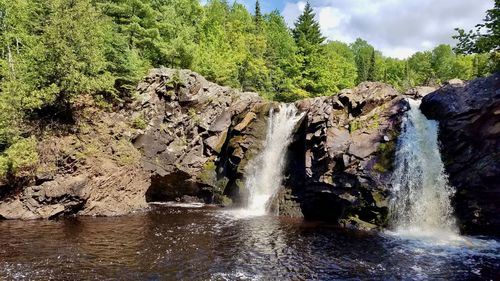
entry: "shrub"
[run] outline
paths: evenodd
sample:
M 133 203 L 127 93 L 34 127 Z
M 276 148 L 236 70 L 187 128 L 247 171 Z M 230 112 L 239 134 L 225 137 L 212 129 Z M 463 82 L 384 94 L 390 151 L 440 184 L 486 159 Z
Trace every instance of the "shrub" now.
M 37 164 L 39 159 L 37 151 L 37 140 L 33 137 L 32 137 L 19 140 L 9 147 L 0 158 L 0 176 L 4 176 L 10 173 L 17 176 L 25 170 L 30 168 Z
M 146 129 L 147 125 L 147 123 L 143 116 L 141 115 L 139 115 L 132 120 L 132 125 L 134 128 L 143 130 Z

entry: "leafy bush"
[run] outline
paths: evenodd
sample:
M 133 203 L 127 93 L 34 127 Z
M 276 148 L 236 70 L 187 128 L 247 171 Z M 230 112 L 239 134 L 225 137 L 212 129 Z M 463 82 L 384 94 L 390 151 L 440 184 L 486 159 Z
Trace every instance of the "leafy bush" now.
M 8 158 L 4 156 L 0 156 L 0 179 L 3 178 L 5 178 L 9 172 L 10 168 L 9 160 Z
M 4 177 L 9 173 L 17 176 L 21 175 L 23 171 L 32 167 L 38 163 L 39 157 L 37 151 L 37 140 L 33 137 L 32 137 L 19 140 L 9 147 L 0 158 L 0 177 Z

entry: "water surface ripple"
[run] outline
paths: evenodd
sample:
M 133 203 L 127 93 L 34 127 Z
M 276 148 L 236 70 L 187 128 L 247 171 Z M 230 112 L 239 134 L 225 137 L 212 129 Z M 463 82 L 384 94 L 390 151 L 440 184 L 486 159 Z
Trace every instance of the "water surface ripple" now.
M 339 280 L 495 280 L 495 273 L 500 272 L 499 243 L 495 240 L 468 238 L 456 243 L 437 243 L 415 240 L 389 233 L 369 233 L 341 230 L 330 226 L 268 216 L 235 219 L 230 212 L 207 208 L 175 208 L 164 206 L 155 206 L 152 211 L 128 216 L 108 218 L 94 218 L 90 217 L 68 218 L 52 221 L 0 221 L 0 280 Z

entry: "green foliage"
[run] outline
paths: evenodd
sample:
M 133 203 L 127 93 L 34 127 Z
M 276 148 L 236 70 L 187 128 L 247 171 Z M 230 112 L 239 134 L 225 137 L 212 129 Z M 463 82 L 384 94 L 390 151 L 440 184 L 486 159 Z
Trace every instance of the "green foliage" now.
M 144 117 L 145 116 L 139 115 L 132 120 L 132 125 L 134 128 L 143 130 L 146 129 L 147 125 L 148 125 Z
M 19 73 L 19 78 L 10 82 L 23 84 L 16 94 L 22 95 L 21 100 L 23 108 L 30 109 L 38 109 L 48 106 L 65 106 L 77 95 L 83 93 L 93 93 L 99 91 L 113 91 L 113 76 L 106 71 L 105 44 L 104 33 L 108 23 L 102 19 L 97 10 L 91 5 L 90 1 L 76 1 L 55 0 L 51 1 L 40 1 L 38 8 L 43 15 L 34 18 L 38 27 L 36 31 L 39 35 L 36 40 L 24 54 L 24 68 Z
M 29 138 L 19 140 L 9 147 L 0 157 L 0 177 L 4 177 L 8 174 L 11 174 L 15 176 L 19 176 L 26 170 L 33 167 L 34 165 L 38 163 L 37 142 L 33 136 Z
M 277 12 L 272 12 L 265 17 L 265 33 L 266 45 L 265 58 L 267 66 L 269 70 L 269 87 L 268 91 L 272 94 L 272 98 L 282 101 L 292 101 L 307 95 L 307 93 L 303 93 L 297 88 L 296 83 L 300 77 L 300 61 L 297 55 L 298 49 L 282 16 Z
M 371 58 L 375 56 L 374 52 L 374 48 L 370 45 L 369 45 L 367 41 L 358 38 L 355 42 L 350 45 L 351 49 L 354 54 L 357 68 L 357 83 L 360 83 L 364 81 L 368 81 L 369 76 L 371 75 L 373 79 L 375 69 L 374 68 L 374 63 Z M 370 68 L 372 69 L 370 74 Z
M 328 42 L 324 47 L 324 52 L 326 60 L 324 71 L 326 74 L 327 81 L 329 82 L 328 89 L 332 93 L 336 93 L 343 89 L 354 87 L 357 76 L 357 71 L 354 53 L 351 50 L 347 44 L 336 41 L 332 42 Z
M 435 79 L 435 73 L 432 64 L 432 56 L 433 56 L 431 52 L 425 51 L 427 52 L 418 52 L 411 56 L 408 60 L 408 64 L 407 75 L 410 80 L 409 82 L 411 86 L 418 85 L 428 85 L 433 84 L 433 80 Z
M 377 162 L 375 163 L 373 168 L 377 171 L 383 173 L 393 169 L 394 155 L 394 154 L 396 147 L 396 142 L 393 140 L 386 143 L 382 143 L 378 146 L 377 153 Z
M 376 65 L 375 54 L 375 50 L 373 49 L 371 53 L 370 59 L 369 61 L 368 68 L 367 81 L 376 81 Z
M 457 46 L 455 47 L 455 51 L 462 54 L 481 53 L 496 52 L 500 51 L 500 0 L 494 0 L 494 7 L 486 12 L 486 16 L 482 23 L 476 25 L 476 31 L 472 31 L 466 32 L 462 29 L 456 28 L 458 34 L 452 37 L 458 40 Z
M 325 38 L 321 34 L 319 23 L 314 19 L 315 15 L 311 6 L 308 1 L 303 12 L 299 17 L 295 24 L 294 30 L 292 30 L 294 38 L 297 43 L 298 47 L 304 52 L 308 52 L 312 51 L 324 42 Z
M 436 75 L 441 81 L 445 81 L 454 78 L 453 68 L 453 64 L 455 57 L 455 55 L 450 46 L 442 44 L 433 49 L 432 53 L 431 64 L 434 71 Z
M 301 63 L 300 70 L 301 76 L 298 81 L 298 85 L 302 90 L 307 92 L 314 96 L 326 95 L 331 89 L 328 79 L 328 73 L 324 71 L 328 67 L 328 62 L 324 55 L 322 43 L 323 43 L 325 39 L 321 33 L 319 24 L 315 19 L 315 14 L 308 1 L 303 12 L 295 23 L 292 33 L 298 49 L 298 53 L 297 54 Z

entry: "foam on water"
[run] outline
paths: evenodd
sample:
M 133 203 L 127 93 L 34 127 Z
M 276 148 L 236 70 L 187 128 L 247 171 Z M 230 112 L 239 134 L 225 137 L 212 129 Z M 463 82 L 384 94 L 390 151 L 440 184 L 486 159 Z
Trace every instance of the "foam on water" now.
M 167 201 L 169 202 L 150 202 L 147 204 L 154 205 L 159 205 L 171 207 L 180 208 L 201 208 L 207 206 L 203 203 L 200 203 L 196 202 L 188 203 L 172 201 Z

